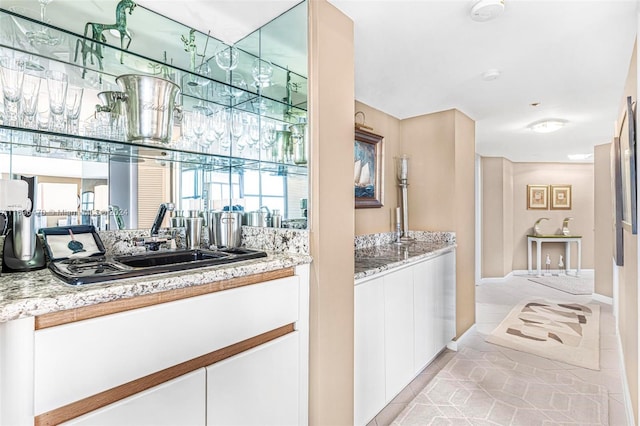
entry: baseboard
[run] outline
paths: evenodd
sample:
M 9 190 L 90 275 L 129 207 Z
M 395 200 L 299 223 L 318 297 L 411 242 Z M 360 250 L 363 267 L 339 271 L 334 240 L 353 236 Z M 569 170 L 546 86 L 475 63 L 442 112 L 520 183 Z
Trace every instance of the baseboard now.
M 592 299 L 599 302 L 611 305 L 613 304 L 613 298 L 611 297 L 605 296 L 597 293 L 593 293 L 592 295 Z
M 490 283 L 499 283 L 504 281 L 512 277 L 515 273 L 511 272 L 504 277 L 499 277 L 481 278 L 477 284 L 478 285 L 480 285 Z
M 464 332 L 460 337 L 454 340 L 452 340 L 446 345 L 448 349 L 452 350 L 453 351 L 457 351 L 458 349 L 459 343 L 467 336 L 474 332 L 476 328 L 476 324 L 474 323 L 471 327 Z
M 514 276 L 519 276 L 524 277 L 528 276 L 533 278 L 536 274 L 529 274 L 528 270 L 514 270 L 503 277 L 495 277 L 481 278 L 476 285 L 480 285 L 488 283 L 499 283 L 504 281 Z M 581 275 L 586 273 L 593 276 L 594 272 L 594 269 L 581 269 Z M 550 270 L 550 274 L 558 275 L 560 271 L 558 270 Z M 573 269 L 567 274 L 571 276 L 575 275 L 575 270 Z
M 627 380 L 626 369 L 624 361 L 624 354 L 619 334 L 617 334 L 618 352 L 620 355 L 620 363 L 623 382 L 623 391 L 624 403 L 627 421 L 627 425 L 635 425 L 635 422 L 628 382 Z

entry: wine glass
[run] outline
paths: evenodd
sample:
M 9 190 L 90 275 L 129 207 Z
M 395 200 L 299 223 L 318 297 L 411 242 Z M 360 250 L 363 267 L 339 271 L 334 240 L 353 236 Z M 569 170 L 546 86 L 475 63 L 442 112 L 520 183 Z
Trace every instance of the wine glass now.
M 276 126 L 274 122 L 270 120 L 268 121 L 263 121 L 262 144 L 261 148 L 265 151 L 266 157 L 265 159 L 270 161 L 273 160 L 273 147 L 275 143 L 276 139 Z
M 254 87 L 257 89 L 265 88 L 271 85 L 271 80 L 273 73 L 273 67 L 270 61 L 257 58 L 253 61 L 252 74 L 254 81 Z
M 229 127 L 233 143 L 237 147 L 239 152 L 243 151 L 246 145 L 243 140 L 241 143 L 241 138 L 244 132 L 244 118 L 241 112 L 237 110 L 231 112 Z
M 220 69 L 224 70 L 226 75 L 225 81 L 229 86 L 231 83 L 230 72 L 236 69 L 238 65 L 239 61 L 239 50 L 232 46 L 228 46 L 221 49 L 214 55 L 216 63 Z M 219 91 L 221 96 L 231 96 L 231 89 L 222 87 Z
M 207 124 L 207 115 L 209 111 L 206 107 L 199 105 L 193 107 L 191 114 L 191 130 L 195 138 L 195 144 L 201 144 L 203 136 L 206 130 Z
M 224 110 L 223 110 L 216 113 L 212 118 L 213 122 L 211 123 L 216 139 L 223 150 L 227 150 L 230 146 L 228 137 L 224 137 L 227 132 L 227 115 Z
M 260 126 L 259 117 L 252 115 L 249 119 L 247 125 L 247 131 L 249 138 L 247 141 L 249 147 L 251 151 L 257 146 L 260 140 Z
M 31 44 L 39 44 L 53 46 L 60 44 L 60 39 L 50 35 L 46 27 L 42 26 L 39 30 L 33 31 L 29 31 L 25 34 L 29 40 Z M 40 5 L 40 21 L 43 23 L 47 23 L 46 16 L 46 7 L 53 0 L 37 0 Z

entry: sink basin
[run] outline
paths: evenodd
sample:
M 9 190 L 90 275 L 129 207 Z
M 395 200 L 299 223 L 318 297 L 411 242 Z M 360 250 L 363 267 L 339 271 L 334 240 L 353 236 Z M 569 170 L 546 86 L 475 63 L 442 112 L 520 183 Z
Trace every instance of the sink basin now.
M 149 252 L 141 254 L 118 256 L 112 259 L 102 258 L 88 258 L 81 261 L 71 261 L 51 262 L 50 270 L 68 284 L 76 285 L 94 283 L 117 279 L 129 278 L 162 273 L 180 271 L 232 263 L 252 259 L 266 257 L 266 252 L 241 248 L 218 249 L 216 250 L 182 250 L 158 252 Z

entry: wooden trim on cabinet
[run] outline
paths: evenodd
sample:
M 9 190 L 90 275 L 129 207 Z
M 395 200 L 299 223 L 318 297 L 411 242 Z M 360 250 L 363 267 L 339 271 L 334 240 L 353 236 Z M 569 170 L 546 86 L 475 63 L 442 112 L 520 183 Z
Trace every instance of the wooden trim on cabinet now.
M 40 315 L 35 317 L 35 330 L 38 330 L 107 315 L 169 302 L 207 294 L 220 291 L 287 277 L 294 276 L 294 268 L 286 268 L 278 270 L 271 271 L 213 282 L 205 284 L 166 291 L 113 301 Z
M 34 426 L 41 426 L 56 425 L 104 407 L 108 405 L 196 370 L 213 364 L 295 331 L 292 323 L 259 335 L 182 363 L 102 392 L 67 405 L 36 416 L 34 420 Z

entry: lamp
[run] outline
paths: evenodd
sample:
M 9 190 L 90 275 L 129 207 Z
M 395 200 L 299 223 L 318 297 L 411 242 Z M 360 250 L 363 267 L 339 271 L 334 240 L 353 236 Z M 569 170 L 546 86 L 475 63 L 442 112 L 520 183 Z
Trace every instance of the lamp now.
M 400 233 L 400 228 L 399 217 L 396 217 L 396 231 L 398 237 L 396 243 L 400 244 L 404 242 L 409 242 L 414 240 L 408 236 L 408 197 L 407 193 L 408 181 L 408 157 L 406 154 L 395 158 L 396 164 L 396 171 L 398 183 L 401 189 L 402 213 L 402 233 Z

